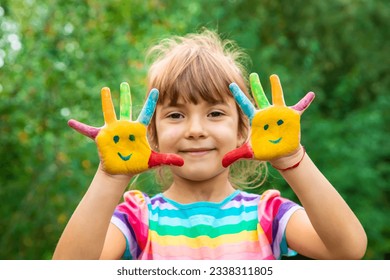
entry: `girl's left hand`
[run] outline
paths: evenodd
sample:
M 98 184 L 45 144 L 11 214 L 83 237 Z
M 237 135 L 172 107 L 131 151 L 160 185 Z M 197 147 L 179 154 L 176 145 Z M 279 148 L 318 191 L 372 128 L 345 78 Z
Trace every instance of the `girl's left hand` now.
M 225 168 L 240 158 L 252 158 L 257 160 L 270 161 L 294 154 L 300 147 L 300 117 L 310 104 L 315 96 L 313 92 L 310 92 L 295 105 L 290 107 L 286 107 L 281 85 L 277 75 L 271 75 L 270 79 L 271 83 L 272 97 L 273 105 L 270 104 L 263 90 L 258 76 L 255 72 L 250 75 L 250 82 L 252 93 L 257 104 L 260 109 L 258 111 L 251 102 L 240 89 L 237 84 L 232 83 L 229 87 L 236 101 L 250 121 L 251 126 L 250 139 L 240 147 L 226 154 L 223 159 L 222 163 Z

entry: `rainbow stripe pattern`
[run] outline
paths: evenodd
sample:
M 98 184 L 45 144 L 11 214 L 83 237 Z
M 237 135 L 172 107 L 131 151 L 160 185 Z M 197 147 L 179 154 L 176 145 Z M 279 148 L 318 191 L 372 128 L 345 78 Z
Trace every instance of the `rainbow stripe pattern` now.
M 279 192 L 275 190 L 269 190 L 261 195 L 253 194 L 238 190 L 219 203 L 209 202 L 197 202 L 189 204 L 181 204 L 166 198 L 162 193 L 151 198 L 139 191 L 129 191 L 124 194 L 124 202 L 117 206 L 111 221 L 121 230 L 126 239 L 127 246 L 123 259 L 178 259 L 182 260 L 205 259 L 280 259 L 282 255 L 290 256 L 296 253 L 288 248 L 285 237 L 285 230 L 287 223 L 293 212 L 302 207 L 291 201 L 281 197 Z

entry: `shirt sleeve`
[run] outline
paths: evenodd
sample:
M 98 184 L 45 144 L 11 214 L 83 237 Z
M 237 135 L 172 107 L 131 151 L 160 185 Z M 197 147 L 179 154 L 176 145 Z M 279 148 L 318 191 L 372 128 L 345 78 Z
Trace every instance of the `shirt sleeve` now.
M 277 260 L 284 256 L 293 256 L 297 254 L 296 252 L 288 248 L 285 233 L 287 224 L 292 214 L 299 209 L 303 209 L 301 206 L 287 199 L 280 196 L 280 192 L 276 190 L 269 190 L 264 192 L 260 199 L 258 208 L 259 220 L 261 227 L 262 227 L 271 247 L 273 254 Z
M 148 204 L 150 200 L 148 196 L 139 191 L 129 191 L 124 194 L 124 202 L 117 206 L 111 219 L 111 223 L 118 227 L 123 234 L 126 240 L 126 249 L 122 258 L 125 259 L 137 259 L 145 247 L 147 242 L 149 225 L 148 218 Z

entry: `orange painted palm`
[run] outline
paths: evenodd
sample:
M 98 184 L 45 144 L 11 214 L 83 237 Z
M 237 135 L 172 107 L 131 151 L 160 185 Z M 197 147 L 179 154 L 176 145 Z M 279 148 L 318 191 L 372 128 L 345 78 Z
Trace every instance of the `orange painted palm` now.
M 120 87 L 120 120 L 117 120 L 111 97 L 110 89 L 106 87 L 102 88 L 101 93 L 103 116 L 104 114 L 105 125 L 99 128 L 94 127 L 72 120 L 68 121 L 69 126 L 84 135 L 96 141 L 102 166 L 105 171 L 111 174 L 138 174 L 150 168 L 161 165 L 172 165 L 181 166 L 185 163 L 180 156 L 173 154 L 166 154 L 158 153 L 152 150 L 147 140 L 147 128 L 154 113 L 158 98 L 159 93 L 157 89 L 151 90 L 140 114 L 136 121 L 132 121 L 132 106 L 130 88 L 127 83 L 122 83 Z
M 263 90 L 258 75 L 253 72 L 250 76 L 251 91 L 260 110 L 257 110 L 251 102 L 236 84 L 232 83 L 229 87 L 236 101 L 245 114 L 249 119 L 251 124 L 250 139 L 240 147 L 228 153 L 224 156 L 222 164 L 225 167 L 242 158 L 246 158 L 266 161 L 276 159 L 291 154 L 299 148 L 300 142 L 300 117 L 310 104 L 315 96 L 313 92 L 310 92 L 295 105 L 290 107 L 286 106 L 280 81 L 277 75 L 270 76 L 273 105 L 270 104 Z

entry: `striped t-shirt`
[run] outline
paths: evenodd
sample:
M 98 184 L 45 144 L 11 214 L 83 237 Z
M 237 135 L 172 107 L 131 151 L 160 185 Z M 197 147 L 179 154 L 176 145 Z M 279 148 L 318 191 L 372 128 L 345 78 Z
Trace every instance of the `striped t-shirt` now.
M 302 207 L 291 201 L 281 197 L 279 192 L 275 190 L 269 190 L 261 195 L 253 194 L 238 190 L 219 203 L 209 202 L 198 202 L 187 204 L 181 204 L 166 198 L 162 193 L 151 198 L 139 191 L 129 191 L 124 194 L 124 202 L 118 205 L 112 218 L 111 222 L 117 226 L 125 236 L 127 244 L 123 259 L 246 259 L 280 259 L 282 255 L 290 256 L 296 253 L 287 247 L 285 236 L 286 225 L 293 212 Z

